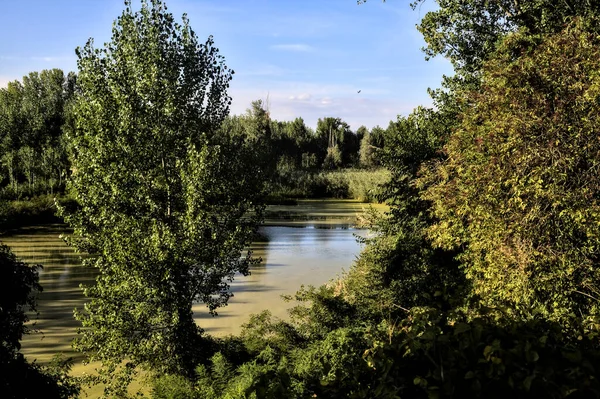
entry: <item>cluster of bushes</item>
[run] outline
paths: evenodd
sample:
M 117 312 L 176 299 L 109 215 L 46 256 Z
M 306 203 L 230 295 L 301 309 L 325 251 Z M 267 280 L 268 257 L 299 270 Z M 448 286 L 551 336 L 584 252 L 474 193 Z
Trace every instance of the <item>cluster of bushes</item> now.
M 350 318 L 358 316 L 356 309 L 345 306 L 343 314 L 333 314 L 332 304 L 339 300 L 333 293 L 321 291 L 311 298 L 316 301 L 307 310 L 320 316 L 290 322 L 272 321 L 267 311 L 254 317 L 240 336 L 219 341 L 219 350 L 204 364 L 198 366 L 194 380 L 175 375 L 163 375 L 156 379 L 152 396 L 156 398 L 296 398 L 319 397 L 330 398 L 465 397 L 504 398 L 508 396 L 520 398 L 536 397 L 553 398 L 597 397 L 600 387 L 597 375 L 600 359 L 597 342 L 587 337 L 573 343 L 562 333 L 559 325 L 539 321 L 512 323 L 500 326 L 494 316 L 469 318 L 459 314 L 449 315 L 439 310 L 415 309 L 400 319 L 385 319 L 377 323 L 367 319 L 362 324 L 349 322 Z
M 349 198 L 358 200 L 364 202 L 372 202 L 376 201 L 381 187 L 390 180 L 390 174 L 387 169 L 381 168 L 379 169 L 348 169 L 335 171 L 323 172 L 322 175 L 326 182 L 325 187 L 327 191 L 327 196 L 338 198 Z
M 56 223 L 63 220 L 56 214 L 58 205 L 65 207 L 73 208 L 77 206 L 76 202 L 67 194 L 57 195 L 43 194 L 28 198 L 23 198 L 19 200 L 5 201 L 1 201 L 0 206 L 0 222 L 3 228 L 7 230 L 23 226 L 47 223 Z

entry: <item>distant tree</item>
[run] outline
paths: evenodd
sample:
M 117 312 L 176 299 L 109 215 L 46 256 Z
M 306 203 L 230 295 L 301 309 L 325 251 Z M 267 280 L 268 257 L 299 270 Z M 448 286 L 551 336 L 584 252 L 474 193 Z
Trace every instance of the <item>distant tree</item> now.
M 217 143 L 222 143 L 224 138 L 226 142 L 237 142 L 240 147 L 248 154 L 252 154 L 251 159 L 245 160 L 252 163 L 257 168 L 261 170 L 261 175 L 264 179 L 268 180 L 275 170 L 277 162 L 277 157 L 276 140 L 273 136 L 273 122 L 262 100 L 256 100 L 251 103 L 251 107 L 247 109 L 245 114 L 240 116 L 227 116 L 219 128 L 217 135 L 213 135 L 212 142 Z
M 342 157 L 342 153 L 338 145 L 333 145 L 335 146 L 328 147 L 326 156 L 323 162 L 323 169 L 335 169 L 341 167 L 343 163 Z
M 74 171 L 70 185 L 80 207 L 72 214 L 63 209 L 66 221 L 76 230 L 70 242 L 80 250 L 93 254 L 83 262 L 100 270 L 96 284 L 83 289 L 90 302 L 75 315 L 84 325 L 75 347 L 88 355 L 88 360 L 103 362 L 100 374 L 108 392 L 123 394 L 138 366 L 160 372 L 169 372 L 191 376 L 197 363 L 203 356 L 202 331 L 193 320 L 192 303 L 200 300 L 212 311 L 225 304 L 230 296 L 228 285 L 236 273 L 246 274 L 253 260 L 249 254 L 240 256 L 251 239 L 262 213 L 261 201 L 263 178 L 262 165 L 254 163 L 251 141 L 260 140 L 265 120 L 257 117 L 248 137 L 221 131 L 221 124 L 229 110 L 230 99 L 226 93 L 233 72 L 226 67 L 210 36 L 204 44 L 199 42 L 186 17 L 179 25 L 160 0 L 142 1 L 141 11 L 133 12 L 130 0 L 113 27 L 112 39 L 101 49 L 94 48 L 92 39 L 78 51 L 78 98 L 73 108 L 74 121 L 69 135 Z
M 34 192 L 35 177 L 38 171 L 38 164 L 39 156 L 32 147 L 28 146 L 22 146 L 19 150 L 17 154 L 21 165 L 21 169 L 25 176 L 28 186 L 29 192 L 32 193 Z
M 377 125 L 377 126 L 373 127 L 370 132 L 371 137 L 371 141 L 376 147 L 381 148 L 383 149 L 385 144 L 385 136 L 386 130 Z
M 380 164 L 377 158 L 377 154 L 378 146 L 376 148 L 373 136 L 367 131 L 363 133 L 360 143 L 359 158 L 360 166 L 366 168 L 371 168 Z
M 363 139 L 365 135 L 369 133 L 369 131 L 367 127 L 363 125 L 362 125 L 357 129 L 356 134 L 357 138 L 359 142 Z
M 286 131 L 288 136 L 294 139 L 298 147 L 302 147 L 307 144 L 313 139 L 313 135 L 311 129 L 308 128 L 302 118 L 298 117 L 293 121 L 288 123 Z
M 317 167 L 318 165 L 317 157 L 315 153 L 303 153 L 302 156 L 302 160 L 301 162 L 302 168 L 307 169 L 313 169 Z
M 70 170 L 63 138 L 63 126 L 67 117 L 66 109 L 76 94 L 76 76 L 71 72 L 67 77 L 60 69 L 32 72 L 23 77 L 22 83 L 18 81 L 9 82 L 8 87 L 0 90 L 0 149 L 4 177 L 9 189 L 4 191 L 5 196 L 17 197 L 23 192 L 19 188 L 20 183 L 27 182 L 27 193 L 31 195 L 46 191 L 53 193 L 56 187 L 62 189 L 62 177 Z
M 350 129 L 349 125 L 339 118 L 327 117 L 318 120 L 316 133 L 318 138 L 319 147 L 324 157 L 328 157 L 327 165 L 330 167 L 337 164 L 337 162 L 330 162 L 336 159 L 338 151 L 342 160 L 339 166 L 348 165 L 358 160 L 359 142 L 356 135 Z M 337 146 L 336 150 L 332 149 Z

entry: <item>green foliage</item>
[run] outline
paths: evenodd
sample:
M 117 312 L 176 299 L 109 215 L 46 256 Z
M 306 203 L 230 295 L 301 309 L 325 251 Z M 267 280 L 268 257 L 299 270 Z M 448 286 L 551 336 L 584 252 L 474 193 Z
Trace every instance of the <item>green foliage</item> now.
M 506 0 L 491 2 L 483 0 L 438 0 L 439 9 L 426 13 L 418 27 L 428 45 L 424 50 L 427 57 L 442 55 L 452 62 L 457 73 L 475 73 L 480 70 L 487 59 L 494 54 L 496 46 L 507 33 L 524 28 L 529 34 L 558 33 L 571 17 L 578 16 L 589 17 L 597 14 L 600 10 L 599 4 L 585 0 L 577 0 L 566 2 L 556 2 L 549 0 L 518 1 Z M 416 9 L 425 0 L 415 0 L 412 5 Z
M 327 152 L 325 158 L 323 162 L 323 169 L 336 169 L 342 166 L 343 161 L 342 160 L 342 153 L 338 145 L 335 145 L 327 148 Z
M 24 195 L 29 196 L 45 193 L 51 194 L 64 189 L 64 179 L 69 170 L 69 166 L 62 128 L 67 116 L 67 110 L 75 94 L 75 74 L 66 75 L 58 69 L 35 72 L 23 77 L 22 83 L 18 81 L 10 82 L 6 88 L 0 88 L 0 163 L 0 195 L 6 198 L 17 199 Z
M 367 245 L 344 279 L 343 286 L 343 296 L 361 310 L 361 317 L 375 319 L 392 315 L 403 318 L 407 310 L 415 306 L 432 306 L 441 307 L 456 306 L 463 301 L 464 290 L 468 289 L 463 274 L 454 258 L 455 252 L 433 248 L 426 236 L 425 230 L 432 222 L 427 213 L 429 204 L 420 198 L 420 191 L 414 184 L 420 166 L 425 162 L 440 156 L 439 149 L 445 139 L 445 124 L 447 116 L 443 113 L 419 107 L 410 115 L 391 123 L 385 133 L 385 146 L 379 158 L 392 174 L 379 191 L 378 199 L 391 205 L 390 211 L 383 217 L 372 217 L 370 228 L 378 234 L 366 241 Z
M 1 348 L 4 354 L 13 357 L 19 351 L 21 336 L 31 330 L 25 324 L 29 319 L 26 311 L 35 311 L 35 296 L 37 291 L 41 291 L 41 287 L 38 282 L 38 270 L 40 266 L 31 267 L 17 259 L 7 246 L 0 244 L 0 281 L 2 285 L 0 292 L 0 336 L 2 340 Z
M 360 166 L 364 168 L 371 168 L 378 165 L 379 161 L 377 155 L 377 151 L 379 148 L 375 146 L 374 139 L 368 131 L 364 133 L 364 134 L 360 142 L 359 158 Z
M 325 198 L 323 197 L 354 199 L 364 202 L 375 202 L 382 185 L 389 181 L 390 175 L 388 171 L 383 168 L 368 170 L 350 168 L 346 169 L 319 172 L 296 169 L 289 158 L 280 158 L 277 170 L 277 180 L 275 184 L 271 184 L 269 191 L 274 198 Z
M 95 49 L 91 40 L 78 53 L 80 95 L 73 109 L 73 123 L 69 135 L 74 171 L 70 184 L 79 207 L 70 212 L 63 209 L 64 218 L 75 230 L 70 242 L 80 250 L 93 255 L 83 263 L 100 269 L 96 284 L 85 288 L 84 293 L 91 300 L 75 315 L 84 324 L 75 346 L 92 361 L 102 361 L 103 367 L 100 371 L 108 393 L 122 393 L 139 366 L 158 372 L 189 375 L 203 354 L 202 331 L 192 319 L 192 301 L 202 301 L 213 311 L 229 299 L 228 284 L 236 273 L 246 273 L 254 261 L 250 255 L 239 256 L 252 237 L 262 213 L 261 197 L 264 177 L 252 146 L 263 122 L 258 120 L 242 135 L 219 130 L 231 100 L 226 93 L 232 73 L 225 65 L 211 38 L 201 45 L 185 17 L 182 24 L 176 23 L 161 1 L 143 1 L 141 11 L 133 12 L 130 2 L 114 24 L 112 40 L 102 49 Z
M 577 20 L 561 33 L 541 38 L 518 33 L 508 37 L 501 46 L 498 56 L 487 64 L 482 77 L 482 90 L 468 95 L 464 100 L 472 105 L 461 115 L 461 124 L 446 145 L 447 160 L 437 165 L 421 183 L 429 185 L 426 196 L 433 204 L 433 213 L 440 221 L 429 230 L 437 245 L 446 248 L 467 247 L 461 259 L 466 274 L 473 284 L 474 292 L 485 305 L 502 307 L 507 313 L 520 317 L 532 317 L 537 314 L 568 325 L 598 316 L 599 271 L 597 267 L 600 219 L 597 201 L 599 186 L 596 170 L 598 163 L 598 115 L 600 42 L 595 28 L 596 21 Z
M 358 153 L 360 141 L 356 134 L 351 131 L 349 125 L 339 118 L 328 117 L 318 120 L 317 125 L 316 134 L 318 138 L 318 145 L 321 152 L 325 155 L 323 168 L 327 169 L 331 169 L 343 166 L 345 167 L 356 164 L 358 160 Z
M 245 327 L 241 339 L 246 348 L 217 353 L 207 366 L 200 366 L 193 381 L 163 377 L 156 382 L 155 398 L 169 398 L 180 392 L 197 398 L 293 398 L 316 397 L 340 398 L 457 397 L 503 398 L 508 396 L 520 398 L 533 397 L 565 398 L 570 397 L 600 397 L 600 382 L 597 378 L 600 354 L 594 340 L 587 338 L 574 342 L 568 341 L 557 324 L 540 321 L 520 322 L 499 326 L 493 313 L 472 320 L 460 312 L 414 307 L 401 318 L 384 318 L 372 322 L 362 317 L 331 288 L 305 291 L 298 298 L 309 306 L 293 315 L 291 323 L 273 321 L 267 313 L 260 315 Z M 249 360 L 239 361 L 248 349 L 254 356 Z M 222 348 L 231 347 L 230 343 L 222 342 Z M 261 334 L 265 334 L 265 341 L 260 340 Z
M 161 376 L 154 381 L 152 393 L 152 398 L 159 399 L 182 399 L 207 398 L 215 397 L 214 391 L 210 392 L 208 395 L 200 396 L 200 392 L 196 390 L 193 382 L 186 378 L 180 375 L 175 375 L 167 374 Z
M 380 397 L 391 397 L 391 386 L 407 397 L 482 397 L 486 398 L 525 397 L 563 398 L 568 397 L 600 397 L 600 385 L 596 376 L 600 361 L 597 345 L 592 340 L 584 339 L 574 344 L 567 343 L 559 325 L 537 321 L 515 323 L 501 327 L 492 316 L 467 320 L 459 313 L 449 313 L 426 309 L 415 308 L 402 321 L 394 323 L 385 322 L 367 332 L 370 348 L 364 352 L 365 361 L 382 376 L 373 391 L 382 393 Z
M 326 195 L 338 198 L 347 198 L 356 199 L 363 202 L 375 202 L 377 198 L 382 186 L 389 182 L 390 174 L 388 170 L 382 168 L 367 171 L 358 169 L 346 169 L 320 173 L 325 182 Z

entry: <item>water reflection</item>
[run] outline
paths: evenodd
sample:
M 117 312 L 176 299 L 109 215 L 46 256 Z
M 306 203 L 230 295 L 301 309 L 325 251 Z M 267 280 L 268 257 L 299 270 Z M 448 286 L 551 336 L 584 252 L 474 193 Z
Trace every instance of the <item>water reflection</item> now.
M 281 299 L 281 295 L 295 293 L 302 284 L 318 286 L 334 278 L 345 269 L 349 268 L 361 248 L 356 239 L 356 235 L 364 236 L 367 231 L 355 229 L 349 226 L 328 224 L 326 228 L 317 228 L 314 224 L 307 228 L 301 228 L 285 226 L 263 226 L 260 231 L 269 241 L 252 244 L 254 255 L 263 258 L 263 262 L 253 268 L 250 276 L 236 279 L 230 287 L 234 295 L 230 300 L 229 305 L 219 310 L 217 317 L 211 317 L 201 303 L 194 306 L 196 321 L 209 333 L 220 336 L 240 332 L 242 322 L 246 322 L 250 314 L 269 309 L 275 316 L 285 318 L 290 305 Z
M 38 314 L 31 315 L 31 325 L 40 332 L 25 336 L 22 342 L 22 350 L 25 355 L 40 362 L 45 362 L 50 360 L 55 353 L 62 352 L 67 353 L 71 356 L 75 355 L 72 351 L 70 344 L 76 334 L 76 330 L 80 325 L 73 317 L 73 310 L 77 307 L 82 307 L 84 299 L 79 284 L 93 284 L 97 270 L 81 266 L 80 256 L 61 239 L 59 235 L 70 233 L 64 225 L 56 224 L 51 225 L 32 227 L 15 231 L 11 235 L 2 238 L 3 243 L 10 246 L 15 254 L 24 261 L 33 264 L 40 264 L 44 267 L 40 272 L 40 282 L 44 291 L 38 294 Z
M 247 320 L 250 314 L 269 309 L 275 316 L 286 317 L 286 310 L 289 305 L 280 299 L 281 294 L 293 294 L 302 284 L 317 286 L 335 277 L 350 266 L 360 250 L 355 235 L 364 235 L 366 231 L 353 228 L 353 218 L 364 205 L 345 201 L 305 201 L 302 206 L 288 207 L 278 207 L 277 212 L 287 211 L 289 216 L 286 220 L 271 219 L 260 229 L 266 240 L 253 243 L 250 248 L 256 257 L 262 258 L 262 262 L 252 268 L 250 277 L 238 276 L 231 285 L 233 295 L 228 306 L 220 309 L 217 318 L 210 315 L 202 304 L 194 305 L 195 319 L 210 334 L 221 335 L 239 332 L 241 324 Z M 39 278 L 44 290 L 38 297 L 38 316 L 32 315 L 35 326 L 42 333 L 27 335 L 22 342 L 22 351 L 31 359 L 46 363 L 56 352 L 63 352 L 74 357 L 70 345 L 80 324 L 73 318 L 73 309 L 83 307 L 84 299 L 79 285 L 93 284 L 97 270 L 81 266 L 80 255 L 67 246 L 59 236 L 69 232 L 64 225 L 57 224 L 21 229 L 1 238 L 3 242 L 11 247 L 18 257 L 29 263 L 44 265 Z M 294 219 L 293 215 L 304 215 L 304 220 Z

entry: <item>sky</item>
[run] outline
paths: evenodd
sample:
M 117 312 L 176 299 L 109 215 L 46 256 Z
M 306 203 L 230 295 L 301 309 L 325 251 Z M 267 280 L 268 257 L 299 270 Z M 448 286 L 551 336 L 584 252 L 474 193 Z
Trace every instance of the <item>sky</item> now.
M 211 35 L 229 67 L 236 71 L 228 93 L 233 99 L 231 114 L 243 114 L 254 100 L 261 99 L 267 104 L 271 117 L 278 120 L 291 120 L 301 116 L 308 126 L 315 127 L 319 118 L 339 117 L 355 130 L 362 125 L 372 128 L 377 125 L 385 127 L 399 115 L 406 115 L 419 105 L 432 105 L 426 89 L 439 87 L 443 75 L 453 74 L 449 62 L 439 56 L 427 62 L 421 49 L 425 44 L 416 26 L 424 15 L 436 6 L 434 0 L 427 0 L 419 9 L 412 11 L 407 0 L 372 0 L 360 5 L 354 0 L 164 0 L 169 10 L 179 22 L 184 12 L 188 14 L 191 26 L 202 41 Z M 29 72 L 58 67 L 66 72 L 77 70 L 75 48 L 83 45 L 92 37 L 97 48 L 110 40 L 112 24 L 124 8 L 123 0 L 0 0 L 0 76 L 0 87 L 5 87 L 8 81 L 19 80 Z M 132 0 L 134 10 L 139 8 L 140 0 Z

